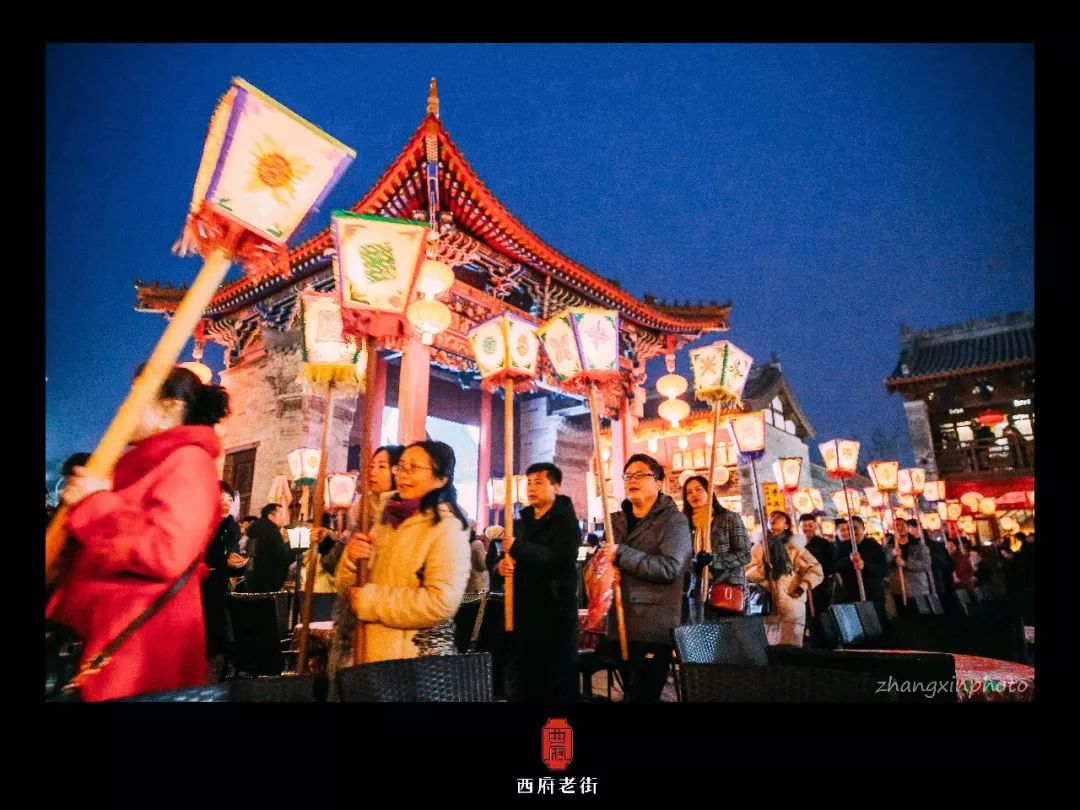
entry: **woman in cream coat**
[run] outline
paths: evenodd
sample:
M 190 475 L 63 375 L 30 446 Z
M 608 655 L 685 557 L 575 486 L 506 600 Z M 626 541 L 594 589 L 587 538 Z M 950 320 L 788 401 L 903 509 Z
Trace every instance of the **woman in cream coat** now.
M 773 615 L 766 618 L 766 630 L 769 644 L 803 646 L 806 622 L 806 604 L 809 592 L 824 580 L 822 565 L 805 549 L 805 535 L 792 535 L 788 516 L 782 512 L 775 511 L 770 514 L 769 537 L 762 542 L 768 542 L 773 566 L 773 575 L 777 582 L 776 595 L 779 602 Z M 751 561 L 746 568 L 747 581 L 768 586 L 762 544 L 758 543 L 752 550 Z
M 461 603 L 470 571 L 469 524 L 457 503 L 453 480 L 455 460 L 452 448 L 443 442 L 423 441 L 408 446 L 394 470 L 398 490 L 385 499 L 370 534 L 356 533 L 347 545 L 334 577 L 340 593 L 349 594 L 352 611 L 365 625 L 364 663 L 455 652 L 453 617 Z M 369 559 L 370 575 L 367 583 L 357 588 L 357 567 L 361 559 Z

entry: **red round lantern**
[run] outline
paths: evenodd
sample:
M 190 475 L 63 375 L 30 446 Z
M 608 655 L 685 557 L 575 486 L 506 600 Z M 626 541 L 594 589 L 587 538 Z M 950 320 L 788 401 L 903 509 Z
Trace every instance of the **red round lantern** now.
M 1006 415 L 1000 411 L 992 410 L 988 410 L 979 414 L 976 418 L 980 425 L 988 428 L 992 428 L 1006 420 Z

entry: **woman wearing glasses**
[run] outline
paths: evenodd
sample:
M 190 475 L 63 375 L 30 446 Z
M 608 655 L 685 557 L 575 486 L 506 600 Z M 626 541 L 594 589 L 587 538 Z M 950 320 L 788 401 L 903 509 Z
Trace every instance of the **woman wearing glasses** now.
M 457 502 L 453 479 L 456 460 L 452 448 L 443 442 L 421 441 L 408 446 L 393 469 L 398 489 L 386 499 L 370 533 L 356 532 L 345 549 L 335 577 L 339 593 L 348 594 L 354 616 L 367 624 L 363 662 L 455 653 L 453 617 L 462 600 L 470 570 L 469 530 L 467 520 Z M 355 588 L 359 561 L 369 559 L 370 575 L 367 584 Z

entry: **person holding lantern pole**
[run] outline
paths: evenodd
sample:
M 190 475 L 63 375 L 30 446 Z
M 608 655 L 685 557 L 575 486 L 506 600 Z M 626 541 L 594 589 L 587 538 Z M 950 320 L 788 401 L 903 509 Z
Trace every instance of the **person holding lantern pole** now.
M 462 600 L 470 571 L 469 523 L 457 502 L 454 474 L 456 459 L 452 448 L 444 442 L 426 440 L 407 446 L 394 470 L 398 490 L 384 499 L 371 531 L 354 533 L 345 549 L 335 575 L 338 591 L 349 594 L 351 608 L 359 620 L 366 623 L 364 663 L 456 653 L 452 620 Z M 360 560 L 370 559 L 370 577 L 367 583 L 356 588 Z
M 216 463 L 223 449 L 213 426 L 228 414 L 228 394 L 221 386 L 205 385 L 189 369 L 173 368 L 131 432 L 131 446 L 115 466 L 111 479 L 94 476 L 91 467 L 76 467 L 63 493 L 62 502 L 69 507 L 64 528 L 72 537 L 71 559 L 46 607 L 46 618 L 67 625 L 85 642 L 79 672 L 68 686 L 79 689 L 83 701 L 101 701 L 207 683 L 206 632 L 199 569 L 206 570 L 202 559 L 221 519 L 221 492 Z
M 711 542 L 708 546 L 712 551 L 701 550 L 695 557 L 695 575 L 700 578 L 705 568 L 709 568 L 712 582 L 745 588 L 746 582 L 745 569 L 751 558 L 749 537 L 741 516 L 723 507 L 714 495 L 711 500 L 713 518 L 710 531 Z M 698 475 L 688 478 L 683 486 L 684 511 L 692 532 L 704 533 L 708 518 L 707 496 L 708 482 L 706 477 Z M 705 619 L 713 619 L 733 615 L 706 604 L 703 613 Z M 697 599 L 699 588 L 691 587 L 691 600 Z
M 562 471 L 552 463 L 536 463 L 526 469 L 528 506 L 523 509 L 514 529 L 514 536 L 499 567 L 504 577 L 513 576 L 517 590 L 514 606 L 514 628 L 511 632 L 506 675 L 506 693 L 511 701 L 550 701 L 573 702 L 579 698 L 578 668 L 577 553 L 580 541 L 580 530 L 573 504 L 567 496 L 558 494 L 562 479 Z
M 876 604 L 881 614 L 886 615 L 886 593 L 885 580 L 889 570 L 889 561 L 885 551 L 874 539 L 865 536 L 865 526 L 862 517 L 854 516 L 849 520 L 841 517 L 835 523 L 839 543 L 834 561 L 835 571 L 840 575 L 842 587 L 833 602 L 851 603 L 859 601 L 859 593 L 855 570 L 861 571 L 867 600 Z M 853 526 L 857 552 L 849 554 Z
M 891 601 L 892 615 L 896 615 L 906 612 L 907 608 L 902 604 L 902 594 L 899 579 L 903 575 L 909 606 L 912 597 L 934 593 L 931 554 L 923 539 L 918 521 L 897 519 L 896 526 L 898 550 L 890 561 L 890 571 L 888 579 L 888 591 L 894 597 Z M 891 602 L 887 601 L 887 610 Z
M 623 673 L 626 702 L 659 702 L 672 658 L 672 629 L 680 623 L 683 592 L 683 575 L 690 564 L 693 547 L 688 523 L 671 497 L 659 492 L 665 469 L 653 458 L 644 454 L 634 454 L 625 463 L 623 474 L 627 497 L 620 511 L 611 515 L 614 545 L 605 545 L 601 550 L 614 565 L 615 587 L 622 588 L 629 653 L 629 661 L 619 660 L 615 622 L 609 620 L 607 640 L 616 647 L 614 655 Z
M 821 583 L 824 577 L 821 563 L 805 549 L 806 536 L 792 534 L 788 516 L 784 512 L 774 511 L 770 516 L 768 539 L 753 547 L 750 563 L 746 566 L 746 578 L 749 582 L 762 583 L 771 578 L 776 581 L 779 603 L 774 606 L 779 622 L 773 623 L 766 619 L 766 627 L 769 631 L 778 624 L 780 630 L 770 633 L 770 643 L 803 647 L 805 637 L 807 592 Z M 769 557 L 772 569 L 771 574 L 767 570 L 763 545 L 766 541 L 769 545 Z

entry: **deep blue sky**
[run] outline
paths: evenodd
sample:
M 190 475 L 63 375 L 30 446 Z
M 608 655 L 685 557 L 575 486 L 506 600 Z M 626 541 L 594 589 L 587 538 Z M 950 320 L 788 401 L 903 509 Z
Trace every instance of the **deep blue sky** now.
M 46 461 L 94 447 L 165 325 L 162 318 L 133 312 L 135 278 L 188 284 L 200 264 L 168 252 L 181 230 L 210 114 L 233 75 L 241 76 L 355 149 L 359 155 L 302 239 L 325 225 L 331 207 L 349 207 L 369 189 L 423 119 L 429 77 L 438 77 L 443 122 L 478 174 L 515 215 L 549 244 L 637 295 L 735 301 L 729 338 L 760 360 L 778 351 L 793 389 L 821 439 L 852 435 L 866 441 L 876 428 L 898 435 L 906 462 L 911 462 L 901 400 L 882 388 L 899 352 L 898 326 L 924 328 L 1030 308 L 1033 304 L 1033 49 L 1027 46 L 601 45 L 366 46 L 362 45 L 60 45 L 47 48 Z M 220 348 L 210 347 L 206 358 L 221 368 Z

